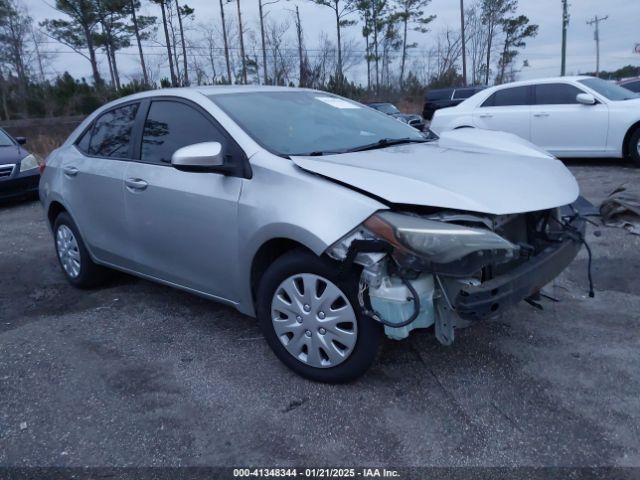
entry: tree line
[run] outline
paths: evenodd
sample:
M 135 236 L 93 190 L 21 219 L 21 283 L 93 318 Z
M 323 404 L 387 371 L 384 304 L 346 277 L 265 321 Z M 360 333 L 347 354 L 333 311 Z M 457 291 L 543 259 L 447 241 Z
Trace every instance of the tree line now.
M 0 0 L 0 119 L 86 113 L 107 100 L 148 88 L 210 84 L 248 84 L 287 85 L 318 88 L 357 98 L 408 97 L 423 95 L 425 88 L 496 83 L 513 80 L 519 72 L 517 57 L 528 39 L 537 35 L 539 27 L 518 11 L 518 0 L 468 0 L 464 13 L 464 41 L 461 26 L 446 26 L 437 31 L 431 31 L 438 13 L 432 11 L 431 0 L 236 0 L 217 0 L 215 18 L 200 18 L 195 10 L 181 0 L 54 0 L 58 16 L 36 24 L 21 0 Z M 92 78 L 75 79 L 67 73 L 58 74 L 53 66 L 63 64 L 55 44 L 63 44 L 89 63 Z M 331 13 L 332 21 L 316 40 L 307 37 L 299 6 L 305 2 Z M 125 55 L 136 58 L 138 66 L 123 73 L 119 64 Z M 243 15 L 253 8 L 259 17 L 255 25 L 248 25 Z M 464 53 L 469 65 L 467 78 L 462 77 L 461 60 Z

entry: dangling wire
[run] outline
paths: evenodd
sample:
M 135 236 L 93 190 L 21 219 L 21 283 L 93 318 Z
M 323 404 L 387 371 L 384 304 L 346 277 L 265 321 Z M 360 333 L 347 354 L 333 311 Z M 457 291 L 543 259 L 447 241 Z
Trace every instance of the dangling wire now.
M 587 219 L 583 217 L 576 211 L 573 216 L 567 221 L 563 222 L 551 217 L 564 228 L 566 232 L 584 245 L 588 255 L 588 260 L 587 271 L 589 286 L 589 292 L 588 294 L 590 298 L 594 298 L 595 296 L 592 272 L 592 257 L 593 259 L 592 251 L 582 232 L 570 224 L 576 219 L 580 219 L 587 222 L 592 223 Z

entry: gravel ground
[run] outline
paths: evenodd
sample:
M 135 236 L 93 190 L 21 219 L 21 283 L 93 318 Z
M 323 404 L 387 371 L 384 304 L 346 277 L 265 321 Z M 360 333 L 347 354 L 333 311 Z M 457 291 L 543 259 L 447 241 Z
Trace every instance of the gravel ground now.
M 640 238 L 622 230 L 590 226 L 587 238 L 594 251 L 595 299 L 587 298 L 586 251 L 549 289 L 561 302 L 544 302 L 544 312 L 523 304 L 501 317 L 459 332 L 456 343 L 449 349 L 438 344 L 431 330 L 420 331 L 404 342 L 387 341 L 377 364 L 359 382 L 339 387 L 308 382 L 287 370 L 268 349 L 254 320 L 225 307 L 179 291 L 119 274 L 105 288 L 89 292 L 76 290 L 65 281 L 56 261 L 52 240 L 38 202 L 0 206 L 0 465 L 8 466 L 365 465 L 426 466 L 640 466 L 640 280 Z M 626 181 L 640 181 L 640 169 L 604 163 L 571 165 L 586 197 L 597 204 L 615 187 Z

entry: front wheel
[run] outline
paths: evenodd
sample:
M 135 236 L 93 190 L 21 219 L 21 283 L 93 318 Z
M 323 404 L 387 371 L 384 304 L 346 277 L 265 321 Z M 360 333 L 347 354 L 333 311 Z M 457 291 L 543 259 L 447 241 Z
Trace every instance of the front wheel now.
M 640 127 L 631 135 L 629 142 L 629 151 L 631 158 L 635 165 L 640 167 Z
M 259 286 L 257 298 L 258 319 L 268 344 L 281 361 L 298 374 L 311 380 L 333 383 L 347 382 L 361 376 L 375 360 L 381 341 L 381 326 L 360 312 L 357 299 L 358 277 L 354 274 L 341 278 L 335 264 L 328 259 L 320 258 L 309 252 L 293 251 L 277 259 L 264 274 Z

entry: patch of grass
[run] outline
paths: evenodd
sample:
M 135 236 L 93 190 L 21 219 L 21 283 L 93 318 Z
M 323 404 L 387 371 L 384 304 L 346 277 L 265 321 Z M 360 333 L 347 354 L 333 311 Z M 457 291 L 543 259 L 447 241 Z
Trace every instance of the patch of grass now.
M 52 151 L 60 146 L 66 139 L 66 135 L 60 134 L 56 135 L 56 134 L 49 135 L 43 134 L 38 134 L 27 139 L 29 140 L 25 147 L 29 151 L 44 160 Z

